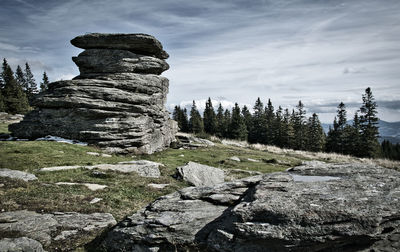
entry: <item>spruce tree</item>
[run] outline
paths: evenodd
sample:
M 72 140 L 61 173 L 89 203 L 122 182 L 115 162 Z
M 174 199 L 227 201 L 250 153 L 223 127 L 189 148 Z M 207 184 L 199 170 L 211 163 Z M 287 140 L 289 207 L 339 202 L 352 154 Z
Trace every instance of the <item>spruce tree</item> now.
M 250 129 L 252 124 L 252 116 L 249 110 L 246 105 L 244 105 L 241 111 L 246 127 L 247 131 L 249 132 Z
M 362 148 L 360 151 L 360 155 L 367 157 L 377 157 L 379 153 L 380 146 L 378 140 L 379 135 L 378 128 L 378 122 L 379 120 L 377 116 L 377 105 L 373 96 L 371 89 L 369 87 L 365 90 L 365 94 L 362 97 L 363 102 L 360 111 L 360 120 L 361 134 Z
M 4 97 L 5 112 L 13 114 L 21 114 L 26 113 L 29 109 L 29 105 L 26 96 L 21 87 L 14 78 L 14 74 L 11 68 L 4 59 L 3 66 L 4 69 L 2 73 L 3 80 L 5 84 L 2 93 Z
M 312 113 L 314 114 L 309 118 L 307 125 L 308 130 L 307 135 L 307 142 L 306 149 L 310 151 L 317 152 L 319 152 L 323 150 L 325 142 L 325 134 L 322 127 L 318 117 L 316 113 Z
M 203 121 L 199 112 L 197 108 L 194 99 L 193 102 L 190 113 L 189 127 L 191 132 L 195 134 L 200 134 L 204 132 L 204 126 Z
M 224 122 L 224 110 L 221 103 L 220 102 L 217 110 L 216 121 L 216 131 L 215 135 L 220 138 L 224 137 L 226 130 L 226 126 Z
M 350 142 L 348 154 L 355 156 L 361 157 L 362 155 L 363 154 L 359 151 L 362 149 L 361 135 L 361 131 L 360 120 L 358 114 L 358 112 L 356 112 L 353 119 L 353 123 L 351 127 L 351 131 L 349 139 L 350 139 L 349 143 Z
M 293 115 L 293 119 L 294 137 L 293 148 L 296 149 L 300 150 L 304 150 L 306 146 L 306 125 L 305 116 L 306 112 L 303 104 L 300 100 L 297 106 L 296 105 L 297 110 Z
M 25 66 L 25 72 L 24 72 L 26 84 L 28 88 L 27 89 L 27 95 L 29 102 L 32 102 L 34 95 L 36 95 L 38 92 L 37 86 L 33 75 L 31 71 L 30 67 L 28 63 L 26 63 Z
M 282 141 L 281 146 L 285 148 L 293 148 L 293 143 L 294 133 L 293 124 L 291 119 L 291 115 L 289 111 L 290 110 L 286 108 L 283 115 L 283 122 L 282 127 L 283 125 L 282 134 Z
M 228 130 L 229 130 L 229 137 L 233 139 L 244 140 L 246 140 L 247 136 L 247 132 L 246 125 L 244 121 L 244 119 L 241 114 L 241 111 L 239 106 L 236 102 L 235 105 L 233 109 L 232 110 L 232 114 L 231 119 Z
M 42 81 L 40 84 L 40 91 L 42 92 L 47 90 L 49 85 L 49 80 L 47 75 L 45 71 L 43 74 Z
M 203 115 L 204 127 L 204 131 L 209 134 L 211 135 L 215 135 L 216 133 L 217 124 L 216 121 L 216 115 L 213 107 L 212 102 L 210 98 L 208 98 L 205 108 Z
M 2 94 L 2 90 L 0 90 L 0 112 L 5 112 L 6 110 L 4 96 Z
M 231 112 L 227 109 L 225 109 L 223 119 L 224 128 L 223 137 L 226 138 L 230 138 L 229 131 L 229 126 L 231 122 Z
M 263 142 L 266 138 L 266 120 L 265 116 L 263 103 L 261 102 L 260 98 L 258 98 L 255 103 L 255 104 L 253 108 L 254 112 L 252 118 L 252 123 L 248 136 L 248 141 L 251 143 L 263 143 Z
M 27 83 L 25 79 L 25 77 L 21 67 L 18 64 L 15 74 L 15 78 L 17 82 L 21 87 L 24 92 L 26 92 L 28 88 Z
M 277 110 L 275 115 L 274 130 L 275 130 L 274 133 L 275 139 L 274 137 L 274 142 L 273 144 L 279 147 L 283 147 L 284 137 L 284 132 L 283 132 L 285 125 L 284 127 L 283 114 L 283 110 L 281 106 L 279 106 Z
M 274 108 L 270 99 L 268 99 L 268 101 L 267 105 L 265 109 L 266 127 L 266 134 L 265 139 L 263 142 L 266 144 L 274 144 L 275 142 L 275 138 L 274 134 L 275 130 L 274 125 L 275 127 L 275 119 Z

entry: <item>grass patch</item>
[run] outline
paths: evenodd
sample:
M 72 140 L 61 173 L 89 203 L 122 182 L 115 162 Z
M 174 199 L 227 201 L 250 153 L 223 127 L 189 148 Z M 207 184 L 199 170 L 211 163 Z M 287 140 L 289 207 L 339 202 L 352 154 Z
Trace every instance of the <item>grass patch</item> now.
M 0 123 L 0 134 L 3 133 L 10 133 L 8 130 L 8 124 L 2 123 Z

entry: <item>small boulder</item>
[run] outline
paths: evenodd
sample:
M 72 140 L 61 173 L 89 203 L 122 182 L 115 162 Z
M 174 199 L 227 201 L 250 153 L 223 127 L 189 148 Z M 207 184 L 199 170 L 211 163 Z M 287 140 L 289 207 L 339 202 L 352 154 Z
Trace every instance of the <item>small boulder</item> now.
M 30 181 L 37 180 L 37 177 L 33 174 L 20 171 L 16 170 L 6 169 L 8 168 L 2 168 L 4 169 L 0 169 L 0 177 L 7 177 L 13 179 L 20 179 L 27 182 Z
M 238 158 L 240 157 L 234 156 L 229 158 L 231 159 L 230 160 L 238 162 L 240 162 L 242 161 Z
M 224 171 L 218 168 L 200 164 L 194 162 L 190 162 L 183 166 L 177 168 L 177 176 L 195 186 L 213 186 L 224 182 Z

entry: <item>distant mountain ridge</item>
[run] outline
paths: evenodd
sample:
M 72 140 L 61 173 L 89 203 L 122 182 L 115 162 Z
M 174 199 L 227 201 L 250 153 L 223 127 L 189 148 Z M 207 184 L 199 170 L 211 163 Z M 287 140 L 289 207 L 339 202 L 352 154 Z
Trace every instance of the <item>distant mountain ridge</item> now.
M 379 141 L 382 142 L 383 140 L 387 140 L 394 144 L 399 143 L 400 143 L 400 122 L 389 122 L 381 120 L 379 120 L 379 131 L 380 137 Z M 330 124 L 322 123 L 322 126 L 326 134 L 329 130 L 329 127 L 334 127 Z M 347 122 L 351 125 L 353 123 L 353 119 Z

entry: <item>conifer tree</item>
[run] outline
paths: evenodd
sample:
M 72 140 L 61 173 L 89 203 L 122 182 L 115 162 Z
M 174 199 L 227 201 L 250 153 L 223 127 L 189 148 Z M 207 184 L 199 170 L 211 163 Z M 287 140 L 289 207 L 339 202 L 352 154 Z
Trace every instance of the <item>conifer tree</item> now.
M 241 114 L 241 111 L 239 106 L 236 102 L 235 105 L 233 109 L 232 110 L 232 114 L 231 119 L 228 130 L 229 130 L 229 137 L 233 139 L 244 140 L 246 140 L 247 136 L 247 132 L 246 125 L 244 121 L 244 119 Z
M 283 122 L 282 127 L 283 125 L 282 134 L 282 141 L 281 146 L 285 148 L 293 148 L 293 143 L 294 133 L 293 124 L 291 119 L 291 115 L 289 111 L 290 110 L 286 108 L 283 115 Z
M 295 149 L 304 150 L 306 146 L 306 125 L 305 116 L 306 112 L 303 104 L 300 100 L 297 106 L 296 105 L 297 110 L 293 115 L 293 119 L 294 137 L 293 148 Z
M 351 140 L 349 139 L 350 135 L 350 128 L 346 125 L 347 121 L 347 114 L 345 105 L 342 101 L 337 108 L 337 115 L 334 120 L 333 124 L 333 128 L 328 132 L 326 150 L 329 152 L 333 152 L 337 153 L 348 154 L 349 148 L 349 144 Z
M 209 134 L 214 135 L 216 134 L 217 123 L 216 122 L 216 115 L 213 107 L 212 102 L 210 98 L 208 98 L 205 108 L 203 115 L 204 127 L 204 131 Z
M 2 90 L 0 90 L 0 112 L 4 112 L 6 111 L 5 102 L 4 98 L 2 94 Z
M 204 132 L 204 126 L 203 121 L 199 112 L 197 108 L 194 99 L 193 102 L 190 113 L 190 117 L 189 124 L 190 132 L 197 134 L 200 134 Z
M 266 137 L 266 120 L 265 116 L 263 103 L 261 102 L 260 98 L 258 98 L 255 103 L 254 107 L 253 108 L 254 112 L 252 118 L 252 123 L 248 136 L 248 141 L 251 143 L 263 143 Z
M 180 107 L 181 106 L 175 106 L 173 113 L 173 119 L 178 122 L 178 126 L 181 132 L 188 132 L 188 124 L 186 108 L 182 110 Z
M 21 87 L 24 92 L 28 89 L 27 82 L 26 82 L 24 74 L 21 67 L 18 64 L 15 74 L 15 78 L 17 82 Z
M 377 106 L 371 90 L 369 87 L 365 90 L 365 94 L 362 97 L 363 102 L 359 112 L 361 113 L 360 118 L 361 135 L 362 143 L 362 148 L 360 151 L 360 155 L 367 157 L 377 157 L 379 153 L 380 146 L 378 140 L 379 135 L 378 128 Z
M 246 129 L 249 133 L 252 123 L 252 116 L 249 110 L 246 105 L 244 105 L 241 111 L 246 127 Z
M 284 141 L 283 136 L 284 138 L 284 131 L 283 133 L 284 127 L 283 114 L 283 110 L 281 106 L 279 106 L 277 110 L 275 115 L 274 130 L 274 142 L 273 144 L 279 147 L 283 147 L 283 143 Z
M 215 135 L 220 138 L 224 137 L 226 129 L 225 127 L 224 118 L 224 110 L 221 103 L 220 102 L 217 110 L 216 121 L 216 133 Z
M 5 111 L 12 114 L 21 113 L 26 113 L 29 109 L 29 105 L 26 97 L 21 87 L 14 78 L 14 74 L 11 68 L 8 64 L 4 58 L 3 65 L 3 70 L 2 75 L 4 83 L 4 88 L 2 91 L 4 98 Z
M 270 99 L 268 99 L 268 101 L 267 105 L 265 109 L 266 127 L 266 137 L 264 141 L 262 141 L 266 144 L 274 144 L 275 142 L 274 136 L 275 128 L 274 130 L 275 123 L 275 119 L 274 108 Z
M 224 138 L 228 138 L 230 137 L 229 132 L 229 126 L 231 122 L 231 112 L 227 109 L 225 109 L 224 114 L 223 121 L 224 125 L 223 129 L 224 128 L 223 136 Z
M 26 84 L 28 88 L 27 89 L 27 96 L 30 103 L 33 99 L 34 95 L 36 95 L 38 92 L 37 86 L 33 75 L 31 71 L 30 67 L 28 63 L 26 63 L 25 66 L 25 72 L 24 72 Z
M 361 133 L 361 129 L 360 122 L 358 114 L 358 112 L 356 112 L 353 119 L 353 123 L 351 129 L 351 131 L 349 135 L 349 147 L 348 154 L 360 157 L 362 156 L 362 153 L 360 153 L 361 148 L 362 150 Z
M 320 122 L 316 113 L 312 113 L 314 114 L 309 118 L 307 125 L 308 131 L 307 138 L 307 142 L 306 149 L 310 151 L 317 152 L 318 152 L 322 151 L 325 143 L 325 134 L 322 127 Z
M 49 85 L 49 80 L 47 75 L 45 71 L 43 74 L 42 81 L 40 84 L 40 91 L 42 92 L 47 90 Z

